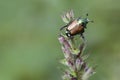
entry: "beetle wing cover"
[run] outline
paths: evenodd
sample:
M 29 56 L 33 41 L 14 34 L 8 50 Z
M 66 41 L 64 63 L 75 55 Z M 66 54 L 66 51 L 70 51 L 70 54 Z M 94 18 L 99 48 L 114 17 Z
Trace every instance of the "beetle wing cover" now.
M 73 20 L 74 20 L 74 15 L 73 10 L 70 10 L 70 11 L 63 13 L 65 14 L 61 16 L 63 21 L 66 23 L 68 23 Z

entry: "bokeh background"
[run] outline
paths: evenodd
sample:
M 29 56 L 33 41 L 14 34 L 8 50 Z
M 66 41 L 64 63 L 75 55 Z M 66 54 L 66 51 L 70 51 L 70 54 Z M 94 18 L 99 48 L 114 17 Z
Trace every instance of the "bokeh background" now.
M 76 17 L 80 16 L 84 16 L 87 13 L 89 13 L 89 18 L 95 21 L 93 22 L 95 23 L 89 23 L 86 31 L 85 34 L 87 41 L 87 45 L 88 45 L 85 52 L 87 52 L 91 54 L 88 61 L 89 61 L 91 65 L 96 65 L 97 63 L 96 74 L 89 79 L 91 80 L 120 80 L 120 4 L 120 0 L 0 0 L 0 80 L 62 80 L 61 77 L 61 73 L 59 69 L 57 68 L 61 66 L 60 62 L 59 64 L 59 59 L 63 58 L 63 55 L 57 38 L 59 33 L 59 28 L 64 25 L 63 21 L 62 21 L 60 16 L 63 12 L 68 10 L 73 9 Z

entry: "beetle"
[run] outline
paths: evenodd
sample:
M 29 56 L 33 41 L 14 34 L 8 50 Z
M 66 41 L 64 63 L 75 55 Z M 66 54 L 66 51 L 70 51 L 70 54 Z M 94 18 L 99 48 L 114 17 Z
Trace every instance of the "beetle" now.
M 87 27 L 88 22 L 94 22 L 92 21 L 91 21 L 87 18 L 88 14 L 86 14 L 86 18 L 82 18 L 80 17 L 75 19 L 74 16 L 73 10 L 69 10 L 71 11 L 65 13 L 62 17 L 63 21 L 67 24 L 59 29 L 62 30 L 65 28 L 66 28 L 66 36 L 70 38 L 71 38 L 76 35 L 79 34 L 82 38 L 83 40 L 84 38 L 83 34 L 85 30 L 86 27 L 87 29 L 86 25 Z

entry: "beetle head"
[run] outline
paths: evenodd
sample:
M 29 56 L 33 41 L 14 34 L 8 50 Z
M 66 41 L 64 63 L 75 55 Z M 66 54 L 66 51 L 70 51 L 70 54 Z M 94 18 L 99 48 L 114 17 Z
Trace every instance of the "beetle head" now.
M 88 14 L 86 14 L 86 19 L 85 17 L 82 21 L 84 27 L 86 28 L 86 25 L 89 23 L 87 22 L 92 22 L 94 21 L 90 20 L 87 18 Z

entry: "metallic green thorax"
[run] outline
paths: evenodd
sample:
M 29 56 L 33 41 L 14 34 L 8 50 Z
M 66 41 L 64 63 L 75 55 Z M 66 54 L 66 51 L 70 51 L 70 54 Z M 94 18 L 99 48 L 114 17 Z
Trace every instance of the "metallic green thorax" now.
M 83 25 L 86 29 L 86 26 L 88 22 L 93 22 L 91 21 L 87 18 L 78 18 L 77 20 L 79 25 L 80 24 Z

